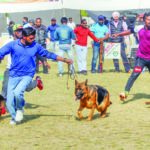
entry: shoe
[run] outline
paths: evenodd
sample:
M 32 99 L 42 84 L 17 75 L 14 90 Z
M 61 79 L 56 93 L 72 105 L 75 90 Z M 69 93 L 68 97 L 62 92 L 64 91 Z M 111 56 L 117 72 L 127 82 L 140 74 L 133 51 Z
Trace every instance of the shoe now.
M 10 121 L 10 125 L 16 125 L 16 121 L 13 119 L 11 120 Z
M 39 90 L 43 90 L 43 83 L 40 76 L 36 76 L 37 86 Z
M 17 122 L 21 122 L 23 119 L 23 110 L 17 110 L 15 120 Z
M 125 73 L 131 74 L 130 73 L 132 72 L 130 70 Z
M 123 101 L 126 99 L 127 99 L 128 93 L 129 92 L 123 92 L 119 94 L 120 100 Z
M 63 76 L 62 73 L 58 73 L 60 74 L 57 76 L 62 77 Z
M 87 71 L 85 70 L 83 70 L 81 71 L 83 75 L 87 75 Z

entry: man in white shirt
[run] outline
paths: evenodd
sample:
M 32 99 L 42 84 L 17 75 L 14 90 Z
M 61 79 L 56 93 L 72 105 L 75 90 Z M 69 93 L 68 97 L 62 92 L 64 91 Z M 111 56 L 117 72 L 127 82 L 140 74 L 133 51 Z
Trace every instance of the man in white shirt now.
M 70 17 L 69 19 L 68 17 L 68 21 L 67 25 L 73 30 L 75 29 L 76 25 L 73 21 L 72 17 Z

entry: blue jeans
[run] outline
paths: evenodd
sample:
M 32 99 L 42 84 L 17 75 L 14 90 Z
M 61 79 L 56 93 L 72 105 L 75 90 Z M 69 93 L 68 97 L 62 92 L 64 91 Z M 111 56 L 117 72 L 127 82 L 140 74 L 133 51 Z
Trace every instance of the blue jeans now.
M 124 67 L 126 72 L 128 72 L 130 69 L 130 65 L 127 57 L 125 51 L 125 44 L 123 43 L 121 43 L 121 55 Z M 119 60 L 117 59 L 113 59 L 113 61 L 115 68 L 116 71 L 120 71 L 119 66 Z
M 32 77 L 28 76 L 23 76 L 19 77 L 9 77 L 7 92 L 7 98 L 6 105 L 9 112 L 13 120 L 14 118 L 15 120 L 16 114 L 16 110 L 21 110 L 23 109 L 23 105 L 22 104 L 24 100 L 24 93 L 27 87 L 31 82 L 32 81 Z
M 94 44 L 93 49 L 93 54 L 91 67 L 91 71 L 96 71 L 96 66 L 98 58 L 99 58 L 100 52 L 100 46 L 95 46 Z M 98 69 L 97 70 L 100 71 L 100 63 L 98 63 Z M 104 54 L 104 53 L 103 52 L 103 54 Z
M 150 72 L 150 60 L 147 60 L 137 57 L 135 61 L 135 65 L 132 73 L 129 79 L 128 80 L 128 81 L 125 87 L 125 91 L 128 91 L 129 92 L 135 81 L 138 77 L 142 71 L 145 66 L 149 69 Z
M 2 85 L 2 89 L 1 93 L 4 98 L 6 99 L 7 97 L 7 91 L 9 76 L 9 69 L 6 69 L 4 73 L 4 77 Z M 37 84 L 36 80 L 32 80 L 28 86 L 27 87 L 26 91 L 29 92 L 33 90 L 35 87 L 36 89 Z
M 71 49 L 71 44 L 60 44 L 59 46 L 58 55 L 62 57 L 64 57 L 65 52 L 68 56 L 68 58 L 73 60 L 73 51 Z M 62 74 L 64 72 L 63 67 L 63 62 L 60 62 L 59 60 L 58 65 L 58 70 L 59 74 Z M 72 64 L 70 69 L 72 70 Z

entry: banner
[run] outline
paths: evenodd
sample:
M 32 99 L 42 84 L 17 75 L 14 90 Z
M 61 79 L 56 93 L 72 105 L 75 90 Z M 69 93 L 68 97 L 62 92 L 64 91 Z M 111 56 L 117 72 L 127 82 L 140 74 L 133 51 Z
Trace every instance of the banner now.
M 104 54 L 104 58 L 107 59 L 120 59 L 121 53 L 120 55 L 121 44 L 119 43 L 105 43 Z

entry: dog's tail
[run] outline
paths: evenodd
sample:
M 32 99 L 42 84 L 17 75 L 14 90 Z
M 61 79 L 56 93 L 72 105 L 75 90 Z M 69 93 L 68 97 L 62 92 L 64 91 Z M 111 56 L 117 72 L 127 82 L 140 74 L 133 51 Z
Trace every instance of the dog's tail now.
M 112 103 L 110 99 L 110 93 L 108 91 L 108 97 L 109 105 L 113 104 Z

